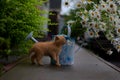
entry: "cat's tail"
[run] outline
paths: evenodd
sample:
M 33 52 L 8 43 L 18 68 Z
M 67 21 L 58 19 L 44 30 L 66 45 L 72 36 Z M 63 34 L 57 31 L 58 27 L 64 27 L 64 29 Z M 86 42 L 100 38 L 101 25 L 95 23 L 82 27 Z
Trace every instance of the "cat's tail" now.
M 35 52 L 33 48 L 31 48 L 29 52 L 29 57 L 31 60 L 33 65 L 34 63 L 37 64 L 38 64 L 35 58 Z
M 35 55 L 35 51 L 32 49 L 30 49 L 29 54 L 30 59 L 33 58 L 31 57 Z

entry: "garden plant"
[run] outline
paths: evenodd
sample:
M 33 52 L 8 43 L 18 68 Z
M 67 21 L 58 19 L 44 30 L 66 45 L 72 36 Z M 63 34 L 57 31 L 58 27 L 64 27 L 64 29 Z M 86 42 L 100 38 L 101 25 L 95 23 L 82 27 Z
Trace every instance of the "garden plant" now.
M 71 36 L 76 38 L 76 40 L 82 35 L 87 39 L 99 38 L 100 36 L 99 32 L 103 32 L 103 34 L 107 39 L 114 47 L 118 52 L 119 54 L 120 50 L 120 21 L 119 23 L 120 17 L 120 1 L 114 0 L 76 0 L 74 1 L 74 5 L 70 5 L 70 0 L 65 0 L 64 5 L 67 7 L 73 6 L 72 7 L 68 14 L 63 16 L 65 16 L 65 18 L 66 24 L 71 25 L 72 32 Z M 106 53 L 110 55 L 113 53 L 112 49 L 106 49 Z M 99 45 L 102 45 L 99 43 L 98 41 Z M 102 46 L 101 47 L 102 49 Z
M 8 59 L 9 56 L 22 56 L 28 53 L 28 51 L 30 47 L 33 43 L 33 42 L 29 40 L 30 41 L 25 41 L 26 36 L 32 31 L 34 31 L 34 36 L 36 37 L 40 37 L 44 36 L 46 30 L 47 30 L 44 26 L 46 23 L 48 19 L 43 15 L 46 14 L 46 11 L 42 9 L 42 6 L 46 5 L 44 3 L 48 1 L 46 0 L 0 0 L 0 6 L 1 4 L 0 11 L 0 62 L 1 60 L 2 59 L 6 59 L 6 61 L 10 61 Z M 2 62 L 2 64 L 0 63 L 0 74 L 2 70 L 4 65 L 7 63 L 3 62 L 5 63 Z

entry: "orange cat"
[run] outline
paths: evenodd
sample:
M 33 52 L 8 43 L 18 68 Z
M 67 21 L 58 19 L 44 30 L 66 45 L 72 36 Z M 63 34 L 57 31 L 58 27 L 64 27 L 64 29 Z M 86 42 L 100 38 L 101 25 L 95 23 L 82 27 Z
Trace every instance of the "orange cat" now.
M 59 59 L 59 54 L 62 48 L 62 47 L 66 42 L 66 40 L 64 36 L 56 36 L 54 41 L 44 42 L 39 42 L 34 44 L 30 50 L 29 54 L 30 52 L 31 61 L 32 63 L 36 63 L 34 62 L 36 59 L 37 64 L 42 65 L 41 60 L 43 56 L 49 56 L 53 58 L 56 62 L 56 65 L 59 66 L 60 66 Z

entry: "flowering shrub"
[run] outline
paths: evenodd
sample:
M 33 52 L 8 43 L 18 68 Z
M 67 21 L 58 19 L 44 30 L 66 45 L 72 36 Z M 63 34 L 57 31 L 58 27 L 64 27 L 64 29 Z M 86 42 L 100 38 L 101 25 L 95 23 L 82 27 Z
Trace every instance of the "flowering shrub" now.
M 0 57 L 3 53 L 3 55 L 7 54 L 11 54 L 13 53 L 12 51 L 14 50 L 16 55 L 19 54 L 18 51 L 23 51 L 20 54 L 27 52 L 28 48 L 26 47 L 29 46 L 31 42 L 29 43 L 25 43 L 24 41 L 26 40 L 24 40 L 27 35 L 32 31 L 34 31 L 36 35 L 40 34 L 39 36 L 41 36 L 41 34 L 39 33 L 42 33 L 45 28 L 43 26 L 47 20 L 48 19 L 43 16 L 43 14 L 47 13 L 43 10 L 39 10 L 39 7 L 43 5 L 45 0 L 44 1 L 36 0 L 0 0 L 0 6 L 1 4 L 0 11 Z M 18 50 L 19 49 L 21 50 Z
M 105 0 L 107 1 L 100 0 L 98 4 L 97 4 L 94 2 L 90 0 L 82 0 L 78 1 L 74 1 L 74 5 L 70 12 L 68 16 L 66 16 L 66 19 L 65 17 L 67 23 L 69 24 L 67 25 L 71 25 L 72 29 L 76 28 L 76 26 L 79 26 L 79 31 L 77 33 L 77 37 L 75 34 L 76 38 L 81 35 L 84 34 L 88 35 L 87 36 L 87 38 L 97 38 L 101 35 L 97 34 L 101 31 L 102 31 L 107 39 L 111 41 L 111 42 L 117 50 L 119 53 L 120 49 L 120 21 L 119 23 L 120 17 L 119 19 L 120 15 L 120 1 L 110 0 Z M 112 51 L 110 50 L 108 50 L 107 54 L 112 54 Z M 69 23 L 69 21 L 72 21 L 72 23 Z M 75 31 L 71 31 L 74 33 L 75 33 Z M 79 32 L 84 31 L 81 33 Z

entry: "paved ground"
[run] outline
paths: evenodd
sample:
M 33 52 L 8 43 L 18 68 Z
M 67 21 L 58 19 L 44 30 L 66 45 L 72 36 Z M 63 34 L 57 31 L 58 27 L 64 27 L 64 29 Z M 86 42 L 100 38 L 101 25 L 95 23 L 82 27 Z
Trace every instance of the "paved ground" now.
M 76 53 L 75 54 L 75 63 L 71 66 L 63 66 L 59 68 L 54 66 L 49 65 L 49 61 L 50 61 L 48 57 L 44 58 L 43 61 L 46 64 L 43 66 L 31 65 L 29 59 L 26 59 L 22 61 L 15 67 L 3 75 L 1 76 L 0 80 L 120 80 L 120 72 L 107 65 L 105 62 L 100 59 L 99 59 L 92 54 L 93 53 L 83 48 L 82 48 Z M 78 48 L 76 45 L 76 49 Z

